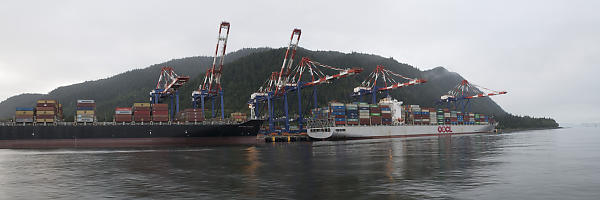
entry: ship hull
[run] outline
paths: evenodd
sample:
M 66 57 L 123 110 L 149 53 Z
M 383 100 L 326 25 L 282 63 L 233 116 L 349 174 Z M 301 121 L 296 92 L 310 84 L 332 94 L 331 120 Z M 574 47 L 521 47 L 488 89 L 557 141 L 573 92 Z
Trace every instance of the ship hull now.
M 490 124 L 491 125 L 408 125 L 386 126 L 340 126 L 324 128 L 314 128 L 308 130 L 308 135 L 314 139 L 359 139 L 382 138 L 409 137 L 423 137 L 427 136 L 450 135 L 466 134 L 489 133 L 493 132 L 495 126 Z
M 195 125 L 191 124 L 183 125 L 83 125 L 44 126 L 40 125 L 33 126 L 29 125 L 23 126 L 0 126 L 0 148 L 77 147 L 100 147 L 159 146 L 213 144 L 235 144 L 256 143 L 256 136 L 262 123 L 262 120 L 253 120 L 240 124 L 209 124 Z

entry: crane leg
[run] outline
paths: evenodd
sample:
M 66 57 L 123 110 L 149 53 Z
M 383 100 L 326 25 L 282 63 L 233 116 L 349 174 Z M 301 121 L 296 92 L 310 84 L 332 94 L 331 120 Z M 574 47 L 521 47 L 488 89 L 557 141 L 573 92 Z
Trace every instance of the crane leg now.
M 204 96 L 201 96 L 201 109 L 202 117 L 204 118 L 206 117 L 205 112 L 205 101 Z
M 172 94 L 168 96 L 170 96 L 170 107 L 169 111 L 170 109 L 170 115 L 169 113 L 170 118 L 173 118 L 174 114 L 173 116 L 174 106 L 174 97 Z
M 289 119 L 288 106 L 288 102 L 287 93 L 284 93 L 284 104 L 285 120 L 285 131 L 288 132 L 289 132 L 289 124 L 290 120 Z
M 269 123 L 269 132 L 272 133 L 274 132 L 273 115 L 273 108 L 272 110 L 273 105 L 272 104 L 270 94 L 267 98 L 268 107 Z
M 212 108 L 211 106 L 212 113 L 211 111 L 212 115 L 212 118 L 215 118 L 216 115 L 215 110 L 215 97 L 211 97 L 212 105 L 211 103 Z
M 175 114 L 179 113 L 180 109 L 179 108 L 179 94 L 178 89 L 175 93 L 176 97 L 176 110 Z M 173 116 L 172 118 L 174 118 Z
M 220 99 L 221 113 L 221 120 L 224 120 L 224 107 L 223 96 L 223 92 L 221 89 L 219 92 Z
M 298 120 L 298 124 L 299 130 L 301 130 L 303 129 L 302 124 L 303 119 L 302 114 L 302 110 L 301 93 L 301 88 L 300 86 L 296 86 L 298 87 L 297 91 L 298 101 L 298 112 L 299 116 L 297 122 Z M 300 85 L 299 83 L 298 85 Z

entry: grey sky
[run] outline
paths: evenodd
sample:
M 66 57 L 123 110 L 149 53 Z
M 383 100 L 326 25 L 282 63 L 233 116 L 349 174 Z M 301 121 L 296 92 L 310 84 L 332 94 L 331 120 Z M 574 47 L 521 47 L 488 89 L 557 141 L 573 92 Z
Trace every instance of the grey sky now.
M 25 92 L 45 93 L 59 86 L 106 77 L 135 68 L 141 68 L 175 58 L 203 55 L 211 55 L 214 47 L 218 22 L 228 20 L 232 25 L 228 47 L 229 52 L 246 47 L 281 47 L 285 45 L 293 28 L 297 27 L 303 30 L 300 46 L 314 50 L 328 50 L 371 53 L 394 58 L 422 69 L 443 66 L 462 75 L 472 82 L 492 89 L 507 90 L 509 94 L 492 98 L 510 113 L 554 117 L 560 122 L 600 122 L 600 107 L 595 101 L 599 98 L 600 82 L 596 78 L 600 71 L 597 66 L 600 60 L 600 1 L 551 0 L 529 1 L 447 1 L 430 1 L 417 0 L 413 1 L 284 1 L 9 1 L 0 1 L 0 100 Z

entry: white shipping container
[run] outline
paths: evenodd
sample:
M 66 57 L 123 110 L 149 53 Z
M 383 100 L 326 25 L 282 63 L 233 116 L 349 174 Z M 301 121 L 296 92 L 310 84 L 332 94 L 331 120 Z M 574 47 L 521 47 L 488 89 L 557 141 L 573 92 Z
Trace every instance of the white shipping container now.
M 115 111 L 115 114 L 132 114 L 132 111 Z
M 92 118 L 77 118 L 77 122 L 94 122 L 94 119 Z
M 411 108 L 419 108 L 419 105 L 410 105 Z
M 444 117 L 451 117 L 451 114 L 449 113 L 444 113 Z
M 95 103 L 95 100 L 77 100 L 77 103 Z

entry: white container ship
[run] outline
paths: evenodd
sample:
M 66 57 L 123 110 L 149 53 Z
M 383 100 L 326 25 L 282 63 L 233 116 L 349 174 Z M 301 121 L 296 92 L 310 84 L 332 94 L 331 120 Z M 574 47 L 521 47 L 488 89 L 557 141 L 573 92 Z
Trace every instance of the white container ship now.
M 352 139 L 386 138 L 405 137 L 413 137 L 447 135 L 467 134 L 490 133 L 494 132 L 496 123 L 486 117 L 481 117 L 472 113 L 451 112 L 446 109 L 447 112 L 421 112 L 416 105 L 408 106 L 402 106 L 402 102 L 397 101 L 390 98 L 383 98 L 376 107 L 371 105 L 370 121 L 367 117 L 364 118 L 366 111 L 361 110 L 356 112 L 360 118 L 360 123 L 352 123 L 352 110 L 350 103 L 345 113 L 346 119 L 342 118 L 341 111 L 342 107 L 341 104 L 331 104 L 329 113 L 333 113 L 324 119 L 309 121 L 307 132 L 308 136 L 314 139 L 331 139 L 335 140 Z M 372 123 L 363 123 L 365 120 Z M 378 111 L 378 108 L 380 113 L 372 113 Z M 445 111 L 440 108 L 439 111 Z M 392 120 L 386 120 L 387 117 Z

